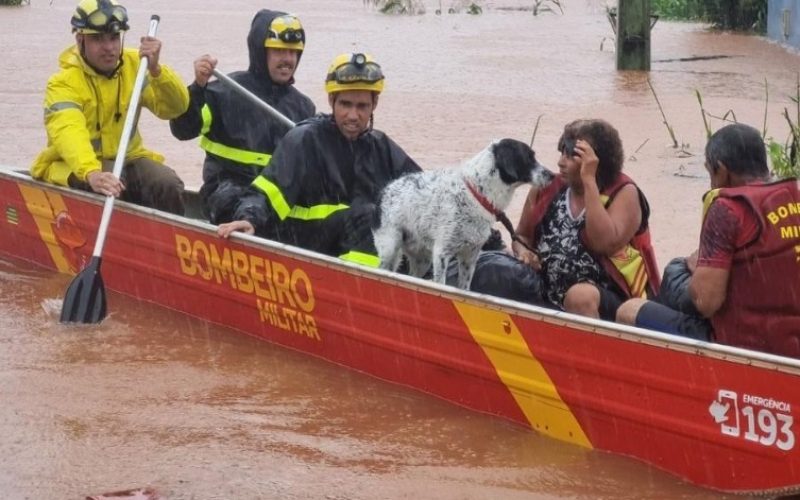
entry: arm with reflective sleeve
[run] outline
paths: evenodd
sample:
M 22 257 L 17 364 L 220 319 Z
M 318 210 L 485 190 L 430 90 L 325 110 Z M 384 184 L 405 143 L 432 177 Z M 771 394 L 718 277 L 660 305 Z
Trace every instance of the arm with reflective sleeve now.
M 300 166 L 305 160 L 305 152 L 298 138 L 293 134 L 287 134 L 282 145 L 278 147 L 268 169 L 264 170 L 253 182 L 248 190 L 248 194 L 239 201 L 234 218 L 238 220 L 245 220 L 251 223 L 258 235 L 268 237 L 272 234 L 273 226 L 279 224 L 287 218 L 292 208 L 287 200 L 288 195 L 293 199 L 302 184 L 303 176 L 300 171 L 305 172 L 305 168 Z
M 44 119 L 49 145 L 54 148 L 57 158 L 52 158 L 52 161 L 63 160 L 78 180 L 85 181 L 89 173 L 101 169 L 101 163 L 92 145 L 89 126 L 97 127 L 95 123 L 88 123 L 83 106 L 83 100 L 75 89 L 61 73 L 50 78 L 46 88 Z M 48 182 L 61 185 L 67 185 L 67 179 L 45 178 Z
M 207 105 L 206 98 L 206 88 L 200 86 L 193 82 L 187 89 L 189 97 L 189 102 L 187 110 L 182 114 L 174 118 L 170 119 L 170 129 L 174 137 L 180 140 L 189 140 L 198 137 L 202 132 L 204 126 L 202 112 L 203 108 Z
M 318 140 L 314 125 L 301 125 L 289 131 L 280 142 L 267 169 L 252 183 L 254 187 L 263 193 L 273 211 L 281 221 L 300 222 L 323 221 L 332 214 L 348 208 L 346 204 L 328 201 L 341 199 L 347 194 L 338 192 L 343 182 L 333 180 L 329 171 L 334 168 L 333 164 L 325 159 L 325 155 L 336 154 L 331 150 L 325 148 Z

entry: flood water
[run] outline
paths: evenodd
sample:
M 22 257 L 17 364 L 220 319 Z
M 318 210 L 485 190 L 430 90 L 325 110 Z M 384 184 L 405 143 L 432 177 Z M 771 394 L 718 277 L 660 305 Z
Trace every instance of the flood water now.
M 11 499 L 77 499 L 89 494 L 151 485 L 168 499 L 327 498 L 331 499 L 404 498 L 472 499 L 477 498 L 720 498 L 718 494 L 694 487 L 634 460 L 566 445 L 497 419 L 483 416 L 419 393 L 116 294 L 109 294 L 111 317 L 98 326 L 67 327 L 58 324 L 59 301 L 71 279 L 0 256 L 0 497 Z M 795 88 L 800 57 L 759 37 L 710 32 L 698 24 L 658 22 L 653 32 L 651 73 L 616 73 L 611 30 L 599 0 L 570 0 L 563 15 L 530 15 L 531 1 L 485 1 L 483 15 L 434 15 L 435 0 L 424 16 L 385 17 L 356 0 L 281 0 L 268 7 L 298 13 L 308 33 L 308 43 L 297 76 L 297 87 L 327 111 L 322 82 L 329 61 L 340 51 L 370 51 L 383 66 L 388 80 L 375 121 L 426 169 L 453 166 L 477 153 L 494 138 L 513 137 L 529 142 L 538 116 L 542 116 L 534 145 L 540 162 L 555 167 L 555 144 L 564 123 L 579 117 L 605 117 L 619 129 L 628 155 L 626 168 L 650 198 L 655 245 L 662 265 L 673 256 L 690 253 L 697 245 L 701 194 L 709 185 L 701 165 L 704 130 L 695 90 L 701 91 L 706 109 L 718 117 L 733 109 L 738 120 L 763 128 L 766 82 L 769 87 L 768 134 L 782 141 L 788 132 L 781 114 Z M 72 39 L 67 26 L 74 2 L 31 0 L 31 5 L 0 9 L 0 44 L 4 49 L 4 76 L 0 82 L 0 164 L 27 167 L 45 143 L 41 102 L 46 79 L 57 69 L 56 56 Z M 162 60 L 191 81 L 193 59 L 206 51 L 217 57 L 224 72 L 245 68 L 247 59 L 245 39 L 253 13 L 264 4 L 241 0 L 175 0 L 167 1 L 128 2 L 133 25 L 126 41 L 132 46 L 144 32 L 149 14 L 161 15 Z M 202 155 L 195 142 L 175 142 L 165 124 L 144 113 L 140 126 L 147 146 L 161 152 L 191 187 L 199 186 Z M 648 75 L 681 147 L 675 150 L 648 84 Z M 525 192 L 519 192 L 509 213 L 516 221 Z

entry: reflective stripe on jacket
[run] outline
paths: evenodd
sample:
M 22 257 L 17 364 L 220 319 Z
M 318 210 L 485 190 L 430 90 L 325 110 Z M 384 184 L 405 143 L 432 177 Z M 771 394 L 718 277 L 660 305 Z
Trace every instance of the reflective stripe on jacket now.
M 98 74 L 80 56 L 75 45 L 63 51 L 59 59 L 61 70 L 49 78 L 44 101 L 44 120 L 49 143 L 31 165 L 32 177 L 65 186 L 71 173 L 84 182 L 88 173 L 101 169 L 101 161 L 115 159 L 131 97 L 132 89 L 139 66 L 139 54 L 137 49 L 124 49 L 122 56 L 122 64 L 115 74 L 109 77 Z M 139 103 L 161 119 L 171 119 L 187 111 L 189 99 L 185 85 L 174 71 L 162 64 L 160 76 L 154 78 L 147 74 Z M 163 156 L 144 148 L 139 132 L 135 128 L 125 159 L 149 158 L 163 163 Z
M 226 180 L 241 186 L 248 186 L 271 160 L 271 156 L 280 140 L 288 130 L 287 126 L 224 82 L 215 79 L 202 88 L 193 83 L 189 86 L 190 104 L 185 114 L 170 121 L 170 127 L 173 135 L 182 141 L 200 137 L 199 146 L 207 153 L 204 161 L 202 193 L 209 194 Z M 266 63 L 265 48 L 264 44 L 270 22 L 283 12 L 264 9 L 255 14 L 248 37 L 250 63 L 248 70 L 229 73 L 230 78 L 294 122 L 298 122 L 311 117 L 315 114 L 315 107 L 312 101 L 293 86 L 293 78 L 288 84 L 280 85 L 271 81 Z
M 282 221 L 288 218 L 292 218 L 305 221 L 318 220 L 326 219 L 335 212 L 349 208 L 347 204 L 320 204 L 307 207 L 296 205 L 291 207 L 284 197 L 279 187 L 266 177 L 262 176 L 258 176 L 252 185 L 257 189 L 263 192 L 268 199 L 275 212 Z
M 271 158 L 271 154 L 262 153 L 231 147 L 221 143 L 212 141 L 207 135 L 213 122 L 213 115 L 211 109 L 208 104 L 202 106 L 201 114 L 202 120 L 200 148 L 214 155 L 237 163 L 258 165 L 262 167 L 266 166 L 269 162 Z
M 270 165 L 253 181 L 252 194 L 241 200 L 235 218 L 250 221 L 259 235 L 335 256 L 347 256 L 349 260 L 367 262 L 374 253 L 370 229 L 369 206 L 377 204 L 380 192 L 387 183 L 407 173 L 420 171 L 419 166 L 395 143 L 380 131 L 370 130 L 352 142 L 343 136 L 330 115 L 318 115 L 299 124 L 285 135 L 275 152 Z M 349 231 L 344 226 L 353 223 Z

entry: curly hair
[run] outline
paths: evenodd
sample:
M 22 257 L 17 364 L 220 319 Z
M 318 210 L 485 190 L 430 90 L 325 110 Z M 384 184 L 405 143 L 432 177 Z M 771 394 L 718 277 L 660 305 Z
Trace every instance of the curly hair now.
M 599 161 L 596 177 L 599 190 L 602 191 L 614 182 L 622 170 L 624 161 L 624 151 L 618 131 L 609 123 L 601 119 L 580 119 L 567 124 L 558 142 L 558 151 L 562 152 L 567 141 L 573 143 L 579 139 L 585 140 L 592 146 Z

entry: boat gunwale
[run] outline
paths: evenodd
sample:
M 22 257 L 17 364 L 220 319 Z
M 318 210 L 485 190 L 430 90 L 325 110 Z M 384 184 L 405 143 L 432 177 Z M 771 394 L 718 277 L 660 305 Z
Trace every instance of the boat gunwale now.
M 559 326 L 564 326 L 625 341 L 658 347 L 770 370 L 800 375 L 800 360 L 768 353 L 694 339 L 598 319 L 590 318 L 485 294 L 459 289 L 427 280 L 376 268 L 370 268 L 298 247 L 243 233 L 233 233 L 230 240 L 258 250 L 267 250 L 288 258 L 299 260 L 312 264 L 424 293 L 483 307 L 535 321 L 541 321 Z M 114 203 L 116 209 L 158 222 L 168 221 L 171 225 L 184 227 L 216 237 L 216 226 L 203 220 L 168 213 L 118 200 Z M 27 172 L 0 164 L 0 177 L 10 177 L 19 182 L 55 190 L 67 195 L 101 206 L 105 200 L 101 195 L 46 183 L 31 178 Z

